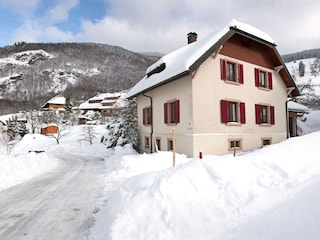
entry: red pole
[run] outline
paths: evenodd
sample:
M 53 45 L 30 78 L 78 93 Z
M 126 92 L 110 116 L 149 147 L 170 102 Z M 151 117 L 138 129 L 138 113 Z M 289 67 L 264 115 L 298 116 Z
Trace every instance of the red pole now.
M 199 152 L 199 158 L 202 159 L 203 155 L 202 157 L 202 152 Z

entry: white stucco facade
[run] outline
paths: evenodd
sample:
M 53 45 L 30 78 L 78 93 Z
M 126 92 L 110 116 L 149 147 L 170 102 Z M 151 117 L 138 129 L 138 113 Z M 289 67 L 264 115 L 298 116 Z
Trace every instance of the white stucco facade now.
M 250 64 L 245 62 L 241 62 L 244 67 L 244 84 L 239 84 L 222 81 L 220 77 L 220 59 L 222 58 L 230 60 L 234 62 L 239 61 L 219 54 L 216 58 L 210 57 L 193 73 L 177 80 L 168 83 L 146 93 L 148 96 L 152 97 L 153 105 L 153 140 L 158 139 L 159 146 L 161 150 L 168 150 L 168 142 L 172 137 L 172 128 L 175 128 L 176 134 L 176 146 L 177 152 L 183 153 L 191 157 L 198 155 L 200 151 L 206 154 L 221 154 L 230 151 L 229 140 L 234 139 L 241 140 L 243 150 L 262 146 L 262 139 L 270 139 L 271 143 L 275 143 L 286 139 L 287 134 L 286 111 L 285 104 L 287 97 L 287 91 L 284 83 L 280 76 L 272 69 L 264 69 L 273 73 L 273 89 L 269 90 L 257 88 L 254 83 L 254 69 L 256 65 Z M 221 123 L 221 116 L 220 101 L 224 99 L 245 102 L 246 124 L 234 123 Z M 255 104 L 264 104 L 274 106 L 275 112 L 275 124 L 255 124 Z M 176 124 L 164 124 L 164 103 L 175 99 L 180 99 L 180 123 Z M 151 125 L 142 125 L 142 109 L 146 107 L 150 106 L 150 99 L 142 95 L 139 95 L 138 102 L 139 129 L 141 133 L 141 142 L 143 146 L 146 137 L 150 137 L 151 129 Z

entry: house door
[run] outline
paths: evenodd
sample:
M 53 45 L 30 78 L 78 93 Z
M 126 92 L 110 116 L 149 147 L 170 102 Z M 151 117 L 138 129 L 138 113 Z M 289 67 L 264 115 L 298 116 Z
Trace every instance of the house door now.
M 296 122 L 296 118 L 292 116 L 290 117 L 289 118 L 289 129 L 290 137 L 294 137 L 297 136 Z

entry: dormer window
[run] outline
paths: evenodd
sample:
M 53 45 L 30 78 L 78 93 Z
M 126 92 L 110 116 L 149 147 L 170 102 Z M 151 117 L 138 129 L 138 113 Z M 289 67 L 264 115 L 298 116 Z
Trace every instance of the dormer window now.
M 147 77 L 149 77 L 154 74 L 162 72 L 164 69 L 165 71 L 166 65 L 167 64 L 163 63 L 161 64 L 157 67 L 153 69 L 147 73 Z

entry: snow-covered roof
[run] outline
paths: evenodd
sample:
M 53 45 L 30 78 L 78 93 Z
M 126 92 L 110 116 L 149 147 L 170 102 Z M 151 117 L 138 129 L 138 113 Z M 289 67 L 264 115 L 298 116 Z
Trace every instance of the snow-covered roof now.
M 310 111 L 309 108 L 303 105 L 296 102 L 290 101 L 288 103 L 288 110 L 292 112 L 306 113 Z
M 113 98 L 120 97 L 122 93 L 117 92 L 115 93 L 97 93 L 97 95 L 89 99 L 89 101 L 101 101 L 109 98 Z
M 100 93 L 81 104 L 79 105 L 79 109 L 84 110 L 98 110 L 110 108 L 118 108 L 123 107 L 127 104 L 126 99 L 126 93 L 124 92 L 118 92 L 114 93 Z M 103 106 L 103 103 L 107 103 L 110 102 L 115 102 L 115 104 L 111 106 Z M 117 98 L 116 97 L 119 99 L 115 100 L 111 100 L 107 98 Z M 93 103 L 89 101 L 100 101 L 101 99 L 101 102 L 97 102 Z
M 66 102 L 66 98 L 61 95 L 56 95 L 56 96 L 52 98 L 48 101 L 47 102 L 44 106 L 48 104 L 53 104 L 64 105 Z
M 161 84 L 171 79 L 188 72 L 197 61 L 214 46 L 220 41 L 233 29 L 239 32 L 243 32 L 262 41 L 275 46 L 275 42 L 269 35 L 254 27 L 236 20 L 232 20 L 228 25 L 218 32 L 209 34 L 206 38 L 197 41 L 187 45 L 162 57 L 162 58 L 152 65 L 147 69 L 145 77 L 138 82 L 128 93 L 127 97 L 129 98 L 138 95 L 138 94 Z M 151 73 L 158 72 L 155 74 Z M 220 47 L 220 45 L 215 47 Z

